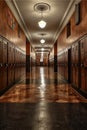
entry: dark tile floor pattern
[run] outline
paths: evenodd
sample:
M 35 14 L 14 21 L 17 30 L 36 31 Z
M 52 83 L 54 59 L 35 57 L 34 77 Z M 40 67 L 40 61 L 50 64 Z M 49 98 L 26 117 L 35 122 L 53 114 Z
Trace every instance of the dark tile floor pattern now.
M 87 99 L 86 99 L 73 89 L 70 84 L 69 84 L 64 80 L 62 78 L 59 74 L 54 74 L 52 69 L 44 68 L 40 67 L 42 68 L 33 68 L 31 73 L 26 75 L 20 82 L 13 86 L 10 90 L 0 97 L 0 130 L 86 130 L 87 128 Z

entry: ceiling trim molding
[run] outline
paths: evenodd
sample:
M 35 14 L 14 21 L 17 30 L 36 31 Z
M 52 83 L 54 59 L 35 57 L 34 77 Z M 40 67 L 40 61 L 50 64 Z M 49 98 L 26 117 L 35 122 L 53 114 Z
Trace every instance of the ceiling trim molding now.
M 52 45 L 54 45 L 60 34 L 68 22 L 75 10 L 75 5 L 81 1 L 82 0 L 71 0 L 67 9 L 61 21 L 59 26 L 58 27 L 56 32 L 54 36 L 54 41 L 53 42 L 54 44 Z

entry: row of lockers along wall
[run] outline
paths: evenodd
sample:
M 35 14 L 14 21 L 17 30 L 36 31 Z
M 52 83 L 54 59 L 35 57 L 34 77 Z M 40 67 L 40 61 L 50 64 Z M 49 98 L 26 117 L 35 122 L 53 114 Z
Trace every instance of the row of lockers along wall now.
M 0 92 L 2 92 L 6 89 L 8 88 L 20 79 L 20 77 L 24 74 L 25 70 L 25 60 L 26 56 L 22 51 L 22 50 L 17 47 L 17 46 L 12 43 L 8 41 L 4 38 L 0 38 Z
M 62 54 L 58 56 L 58 71 L 66 80 L 70 79 L 71 84 L 75 87 L 83 92 L 87 93 L 87 38 L 86 36 L 82 38 L 75 43 L 73 44 L 72 45 L 69 49 L 68 51 L 68 49 L 64 51 L 63 52 Z M 69 52 L 70 50 L 70 54 Z
M 64 78 L 64 79 L 68 80 L 68 51 L 69 50 L 65 51 L 60 55 L 58 57 L 58 73 L 62 75 Z

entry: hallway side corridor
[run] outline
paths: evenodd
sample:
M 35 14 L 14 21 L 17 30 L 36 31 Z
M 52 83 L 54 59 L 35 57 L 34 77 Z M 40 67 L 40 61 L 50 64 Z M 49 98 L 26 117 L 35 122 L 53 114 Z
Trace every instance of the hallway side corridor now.
M 23 76 L 21 80 L 11 88 L 3 95 L 0 98 L 0 125 L 0 130 L 86 130 L 87 128 L 87 99 L 82 96 L 75 90 L 71 87 L 71 85 L 66 82 L 59 74 L 55 73 L 54 73 L 52 68 L 42 67 L 37 67 L 33 68 L 33 66 L 31 72 Z

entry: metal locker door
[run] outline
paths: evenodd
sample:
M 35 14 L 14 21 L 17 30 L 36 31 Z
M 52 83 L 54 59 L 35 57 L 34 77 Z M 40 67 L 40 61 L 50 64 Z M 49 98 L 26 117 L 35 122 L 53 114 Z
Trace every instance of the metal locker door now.
M 81 90 L 84 90 L 85 88 L 85 74 L 84 61 L 84 53 L 85 55 L 84 50 L 84 40 L 81 40 L 80 43 L 80 74 L 81 78 L 80 76 L 81 82 Z
M 3 72 L 3 46 L 2 39 L 0 39 L 0 90 L 4 89 L 3 88 L 3 74 L 2 76 Z
M 8 86 L 7 81 L 8 78 L 7 75 L 8 64 L 7 61 L 7 41 L 3 40 L 3 88 L 6 88 Z
M 15 46 L 15 57 L 14 55 L 15 59 L 15 83 L 18 79 L 18 69 L 17 71 L 18 65 L 18 50 Z
M 19 55 L 18 66 L 18 79 L 20 79 L 20 59 L 21 61 L 20 56 L 20 49 L 19 51 Z
M 85 72 L 85 68 L 83 67 L 81 67 L 81 90 L 84 91 L 85 91 L 86 82 L 85 78 L 86 78 Z
M 11 46 L 11 56 L 12 54 L 11 59 L 11 86 L 14 82 L 14 66 L 13 68 L 14 61 L 14 47 L 12 43 Z
M 76 74 L 75 67 L 75 45 L 73 45 L 71 49 L 71 57 L 72 69 L 72 84 L 75 85 L 75 80 L 76 76 L 75 72 Z
M 11 86 L 14 82 L 14 46 L 15 45 L 11 44 L 11 68 L 10 66 L 11 70 Z
M 84 53 L 87 53 L 87 36 L 84 40 Z
M 2 64 L 3 60 L 3 46 L 2 39 L 0 39 L 0 66 Z
M 87 94 L 87 66 L 85 69 L 85 91 Z
M 79 62 L 78 57 L 79 59 L 79 43 L 76 43 L 75 50 L 75 64 L 76 76 L 75 84 L 77 88 L 79 88 L 79 84 L 78 80 L 79 76 L 78 78 L 79 74 L 78 76 L 79 72 L 79 65 L 78 67 Z
M 68 49 L 66 52 L 66 78 L 68 81 Z
M 11 69 L 12 57 L 12 47 L 11 43 L 8 43 L 8 86 L 11 86 L 12 82 L 11 76 L 12 77 L 11 73 Z
M 84 89 L 86 93 L 87 91 L 87 52 L 85 52 L 84 57 L 84 76 L 85 74 L 84 80 L 85 78 L 85 84 Z
M 3 72 L 2 65 L 0 65 L 0 92 L 3 88 Z
M 85 76 L 85 91 L 87 94 L 87 36 L 84 41 L 84 64 Z
M 14 47 L 14 82 L 16 82 L 16 47 Z

